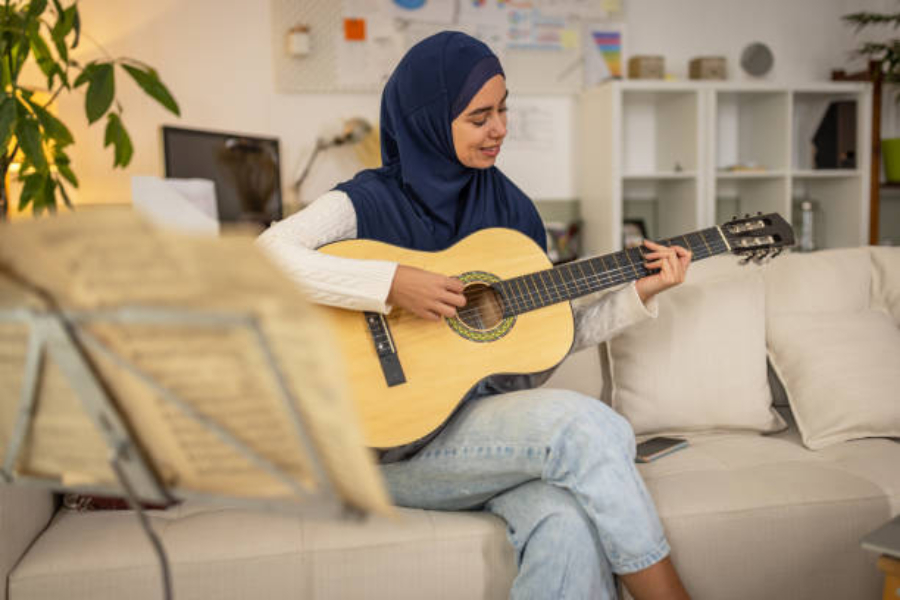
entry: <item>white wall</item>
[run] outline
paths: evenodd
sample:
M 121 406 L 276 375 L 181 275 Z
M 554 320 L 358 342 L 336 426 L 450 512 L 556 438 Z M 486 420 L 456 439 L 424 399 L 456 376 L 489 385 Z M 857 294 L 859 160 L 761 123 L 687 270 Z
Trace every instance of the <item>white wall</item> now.
M 274 92 L 269 0 L 114 0 L 80 0 L 84 37 L 76 58 L 83 61 L 101 55 L 94 40 L 113 56 L 132 56 L 156 67 L 182 107 L 182 119 L 177 119 L 140 93 L 129 80 L 117 79 L 126 124 L 135 142 L 135 158 L 128 169 L 112 171 L 112 153 L 102 148 L 104 122 L 87 128 L 81 92 L 59 101 L 59 113 L 72 128 L 78 145 L 72 150 L 73 165 L 82 182 L 77 202 L 124 202 L 130 197 L 130 176 L 137 174 L 163 174 L 159 126 L 165 124 L 270 135 L 280 137 L 285 190 L 318 136 L 338 131 L 344 118 L 358 115 L 376 121 L 379 101 L 378 94 L 281 94 Z M 740 78 L 738 60 L 742 47 L 753 41 L 763 41 L 772 47 L 777 62 L 769 80 L 827 80 L 832 68 L 847 65 L 848 50 L 858 42 L 851 30 L 840 22 L 840 15 L 862 8 L 894 9 L 893 0 L 625 0 L 626 49 L 629 54 L 664 54 L 669 72 L 685 77 L 689 58 L 699 55 L 726 55 L 731 76 Z M 501 157 L 500 166 L 529 193 L 539 198 L 571 198 L 575 189 L 570 143 L 572 131 L 561 131 L 556 158 L 549 161 L 538 152 L 513 152 Z M 351 151 L 338 148 L 319 158 L 303 190 L 303 198 L 311 199 L 357 169 Z M 552 102 L 563 128 L 572 128 L 570 100 Z

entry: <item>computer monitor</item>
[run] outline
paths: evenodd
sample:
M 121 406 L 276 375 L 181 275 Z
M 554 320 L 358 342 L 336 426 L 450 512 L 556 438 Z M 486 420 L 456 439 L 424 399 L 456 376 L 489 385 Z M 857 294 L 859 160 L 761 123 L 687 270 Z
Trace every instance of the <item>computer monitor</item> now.
M 162 126 L 165 169 L 166 178 L 199 178 L 213 180 L 215 188 L 219 221 L 225 223 L 257 223 L 265 227 L 282 216 L 282 200 L 280 174 L 280 155 L 278 139 L 251 135 L 189 129 L 169 126 Z

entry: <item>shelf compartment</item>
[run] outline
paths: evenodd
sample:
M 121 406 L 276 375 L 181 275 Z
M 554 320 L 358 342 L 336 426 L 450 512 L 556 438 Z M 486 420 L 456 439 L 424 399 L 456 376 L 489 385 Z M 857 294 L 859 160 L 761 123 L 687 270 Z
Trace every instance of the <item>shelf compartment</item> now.
M 786 220 L 790 220 L 790 215 L 784 199 L 788 196 L 788 180 L 787 176 L 763 178 L 727 178 L 717 180 L 715 192 L 715 215 L 714 222 L 720 225 L 736 216 L 761 212 L 765 214 L 775 212 L 781 214 Z
M 789 114 L 789 94 L 785 91 L 726 91 L 718 90 L 715 97 L 715 165 L 718 170 L 736 164 L 753 165 L 772 171 L 785 170 L 788 165 L 788 146 L 784 133 L 787 129 Z
M 865 239 L 868 223 L 863 224 L 864 212 L 859 205 L 858 199 L 861 195 L 860 180 L 853 177 L 835 178 L 795 177 L 792 182 L 792 221 L 796 231 L 799 231 L 798 204 L 804 200 L 813 200 L 818 210 L 819 221 L 816 225 L 820 228 L 818 236 L 822 248 L 831 248 L 857 246 L 860 239 Z
M 819 128 L 827 114 L 832 103 L 841 103 L 834 126 L 833 141 L 837 152 L 844 155 L 852 152 L 855 166 L 851 168 L 837 168 L 833 170 L 853 171 L 859 168 L 861 155 L 860 150 L 866 142 L 863 138 L 864 127 L 860 127 L 860 123 L 866 122 L 862 117 L 859 95 L 851 92 L 799 91 L 793 97 L 792 134 L 793 142 L 792 155 L 792 168 L 797 171 L 816 171 L 816 151 L 814 139 Z M 835 161 L 847 160 L 845 156 Z M 842 163 L 836 162 L 835 167 Z
M 699 94 L 695 91 L 651 91 L 626 89 L 622 93 L 622 173 L 661 173 L 697 170 L 699 162 L 698 156 L 699 140 L 698 128 L 699 114 Z
M 639 219 L 643 221 L 648 236 L 652 239 L 662 239 L 688 233 L 700 229 L 700 218 L 698 214 L 698 185 L 693 179 L 676 179 L 678 180 L 640 181 L 626 181 L 623 188 L 623 219 Z

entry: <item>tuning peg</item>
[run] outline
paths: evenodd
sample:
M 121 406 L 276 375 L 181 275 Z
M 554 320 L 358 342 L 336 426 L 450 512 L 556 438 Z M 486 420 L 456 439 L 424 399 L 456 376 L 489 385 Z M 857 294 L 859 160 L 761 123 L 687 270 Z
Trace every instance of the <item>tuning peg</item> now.
M 750 216 L 750 214 L 749 213 L 745 213 L 744 218 L 749 218 Z
M 740 266 L 741 265 L 746 265 L 753 257 L 754 254 L 751 250 L 750 252 L 742 253 L 741 254 L 743 258 L 739 261 Z
M 773 259 L 777 257 L 782 253 L 784 249 L 783 247 L 778 247 L 772 255 L 771 258 L 773 258 Z

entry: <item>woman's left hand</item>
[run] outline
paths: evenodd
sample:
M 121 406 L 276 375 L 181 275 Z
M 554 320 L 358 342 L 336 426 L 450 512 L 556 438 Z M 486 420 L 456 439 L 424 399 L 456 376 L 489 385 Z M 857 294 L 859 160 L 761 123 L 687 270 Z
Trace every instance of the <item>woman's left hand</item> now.
M 645 304 L 658 293 L 683 282 L 692 257 L 692 252 L 679 246 L 664 246 L 645 239 L 644 244 L 651 252 L 644 254 L 644 266 L 650 270 L 659 269 L 656 273 L 640 279 L 636 282 L 636 288 L 639 296 Z

